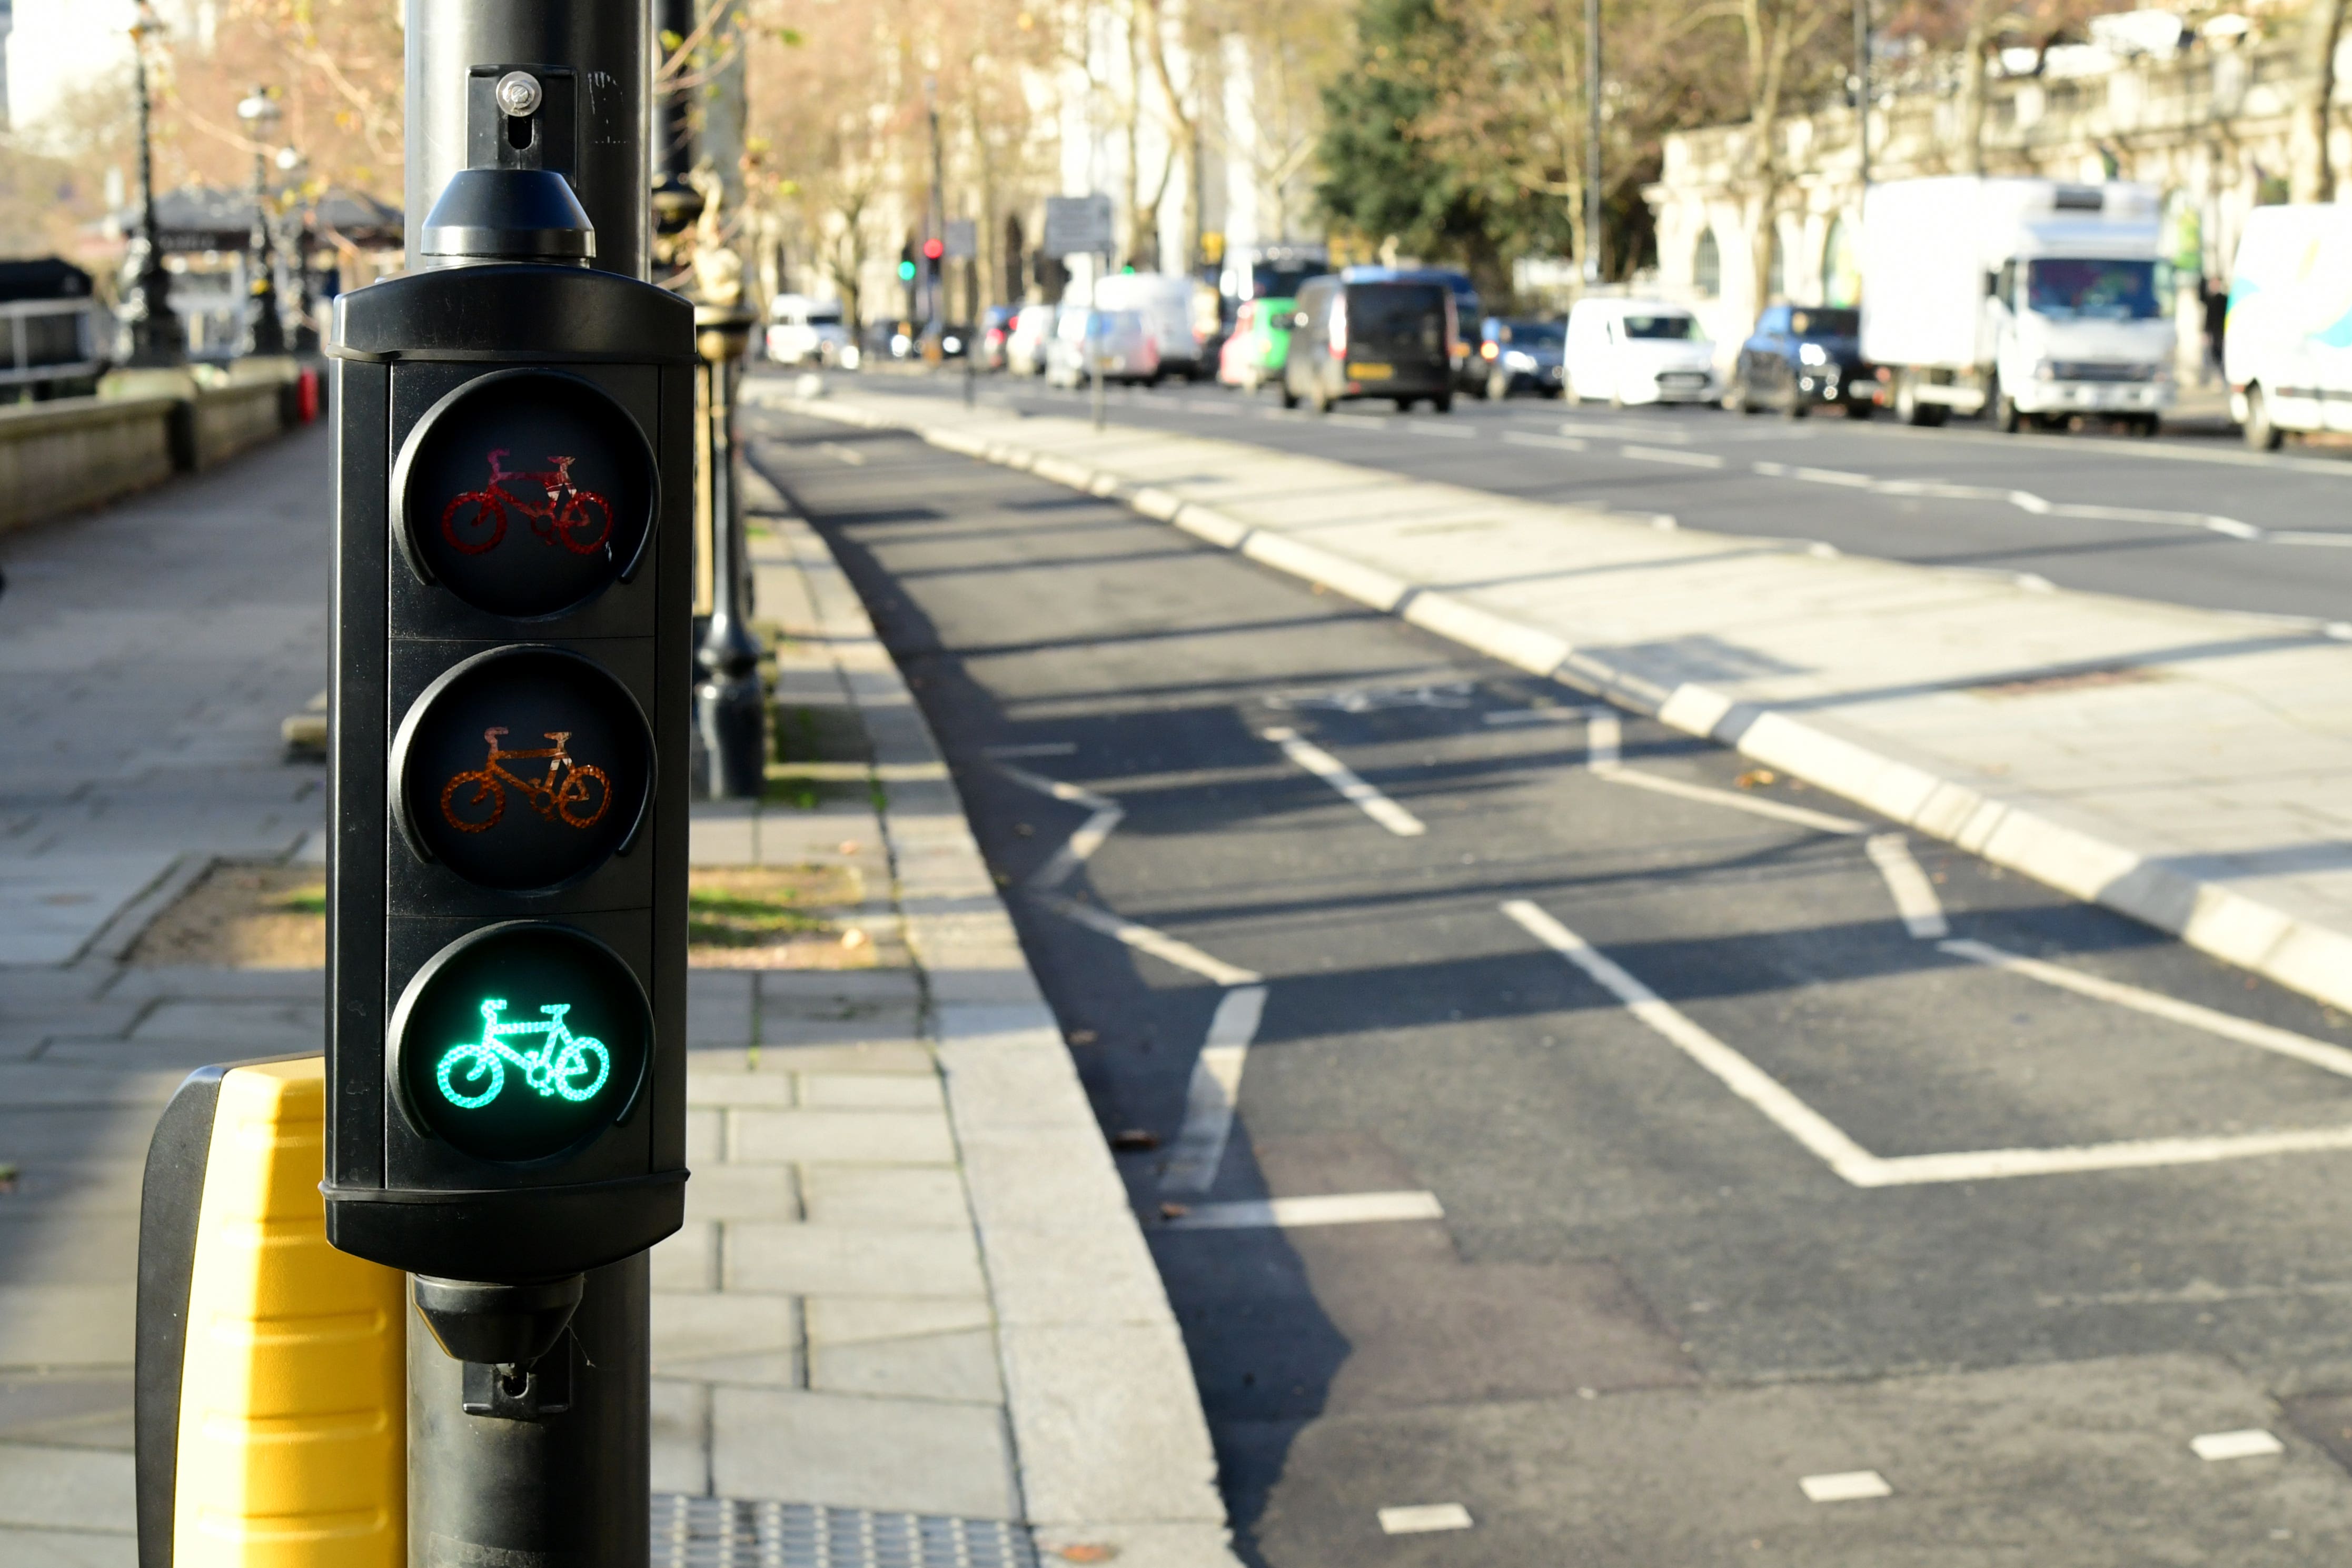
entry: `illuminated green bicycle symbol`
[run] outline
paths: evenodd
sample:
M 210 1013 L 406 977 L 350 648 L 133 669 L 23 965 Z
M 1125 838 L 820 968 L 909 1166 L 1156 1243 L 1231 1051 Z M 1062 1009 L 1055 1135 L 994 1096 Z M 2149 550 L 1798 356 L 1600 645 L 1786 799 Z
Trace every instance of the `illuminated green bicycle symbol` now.
M 563 1021 L 570 1005 L 541 1005 L 544 1019 L 537 1022 L 499 1022 L 499 1016 L 508 1005 L 504 999 L 488 999 L 479 1007 L 486 1026 L 480 1042 L 453 1046 L 436 1064 L 436 1079 L 443 1094 L 457 1108 L 477 1109 L 494 1100 L 503 1089 L 509 1062 L 522 1070 L 525 1084 L 542 1097 L 555 1096 L 574 1103 L 587 1101 L 604 1085 L 610 1071 L 610 1057 L 603 1043 L 593 1037 L 573 1036 Z M 520 1052 L 504 1043 L 506 1039 L 533 1035 L 544 1037 L 537 1051 Z M 452 1079 L 461 1075 L 466 1087 L 462 1090 Z

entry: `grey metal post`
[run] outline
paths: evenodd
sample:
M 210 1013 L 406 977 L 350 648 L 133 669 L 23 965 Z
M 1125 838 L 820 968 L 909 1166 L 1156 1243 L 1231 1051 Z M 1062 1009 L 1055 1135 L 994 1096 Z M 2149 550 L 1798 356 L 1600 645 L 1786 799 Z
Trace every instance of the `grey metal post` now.
M 1092 423 L 1097 431 L 1103 430 L 1106 421 L 1106 395 L 1102 360 L 1102 345 L 1097 342 L 1094 329 L 1101 315 L 1094 301 L 1097 297 L 1100 277 L 1108 273 L 1111 253 L 1107 249 L 1099 254 L 1097 282 L 1089 290 L 1087 331 L 1083 339 L 1092 372 Z
M 1585 0 L 1586 90 L 1588 100 L 1587 202 L 1585 278 L 1588 286 L 1596 286 L 1601 281 L 1604 227 L 1602 126 L 1602 87 L 1601 37 L 1599 0 Z
M 406 159 L 407 267 L 423 266 L 417 248 L 425 216 L 451 176 L 467 166 L 466 107 L 468 69 L 478 63 L 542 64 L 571 68 L 580 75 L 583 125 L 576 193 L 596 230 L 595 268 L 646 278 L 649 221 L 646 97 L 650 74 L 648 0 L 406 0 Z
M 1871 94 L 1871 30 L 1868 0 L 1853 0 L 1853 18 L 1859 180 L 1860 186 L 1865 193 L 1871 180 L 1869 119 Z
M 282 112 L 266 85 L 257 85 L 250 95 L 237 105 L 237 116 L 249 125 L 254 144 L 253 218 L 248 238 L 255 271 L 247 306 L 247 353 L 257 357 L 284 355 L 287 347 L 276 284 L 276 252 L 268 203 L 268 189 L 267 131 L 278 121 Z
M 732 421 L 735 386 L 757 315 L 743 307 L 701 303 L 696 307 L 697 349 L 704 362 L 709 441 L 712 602 L 710 616 L 697 650 L 696 721 L 707 773 L 704 792 L 711 799 L 757 799 L 765 792 L 765 704 L 758 668 L 762 649 L 748 626 L 751 605 Z
M 649 1275 L 643 1253 L 572 1280 L 532 1289 L 414 1280 L 421 1309 L 440 1303 L 434 1335 L 410 1319 L 408 1558 L 413 1568 L 459 1563 L 561 1563 L 567 1568 L 647 1568 L 650 1552 Z M 406 0 L 406 221 L 408 266 L 418 268 L 425 216 L 451 176 L 467 166 L 467 101 L 474 66 L 541 66 L 573 71 L 580 84 L 576 193 L 595 228 L 594 267 L 641 279 L 647 275 L 650 197 L 646 134 L 650 72 L 648 0 Z M 542 1409 L 537 1378 L 522 1400 L 504 1405 L 505 1386 L 473 1386 L 498 1362 L 528 1360 L 508 1350 L 478 1349 L 463 1362 L 443 1350 L 472 1334 L 487 1344 L 527 1331 L 534 1291 L 579 1290 L 566 1332 L 544 1363 L 571 1386 Z

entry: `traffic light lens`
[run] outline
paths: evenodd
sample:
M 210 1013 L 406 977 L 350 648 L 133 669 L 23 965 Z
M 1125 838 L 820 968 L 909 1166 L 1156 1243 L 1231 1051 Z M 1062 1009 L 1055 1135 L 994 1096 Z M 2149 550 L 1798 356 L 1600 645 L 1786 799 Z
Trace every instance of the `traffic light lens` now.
M 524 647 L 482 654 L 457 667 L 426 689 L 401 726 L 393 749 L 402 824 L 415 847 L 473 884 L 510 891 L 542 891 L 576 880 L 605 863 L 635 833 L 652 795 L 654 746 L 648 725 L 626 688 L 585 658 L 555 649 Z
M 607 393 L 577 376 L 530 370 L 482 377 L 446 397 L 416 425 L 400 456 L 394 477 L 404 524 L 401 535 L 413 567 L 477 608 L 514 619 L 547 616 L 578 607 L 633 573 L 651 529 L 656 486 L 655 459 L 637 424 Z
M 915 275 L 916 268 L 912 260 L 902 260 L 898 267 L 898 276 L 902 281 L 911 280 Z
M 940 259 L 944 253 L 943 242 L 935 238 L 925 242 L 923 252 L 927 258 L 935 261 Z
M 563 1152 L 618 1120 L 635 1099 L 649 1051 L 653 1024 L 644 993 L 625 963 L 604 943 L 568 927 L 542 922 L 511 922 L 476 933 L 446 948 L 420 972 L 394 1016 L 395 1047 L 406 1107 L 420 1127 L 476 1158 L 505 1162 L 532 1161 Z

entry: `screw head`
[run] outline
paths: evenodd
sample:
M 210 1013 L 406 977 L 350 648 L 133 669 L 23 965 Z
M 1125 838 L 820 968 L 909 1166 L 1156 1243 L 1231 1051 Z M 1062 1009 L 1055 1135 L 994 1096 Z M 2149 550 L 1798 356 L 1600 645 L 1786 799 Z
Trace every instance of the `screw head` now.
M 501 110 L 511 118 L 524 118 L 535 113 L 544 101 L 544 89 L 540 80 L 529 72 L 518 70 L 507 73 L 497 83 L 494 95 Z

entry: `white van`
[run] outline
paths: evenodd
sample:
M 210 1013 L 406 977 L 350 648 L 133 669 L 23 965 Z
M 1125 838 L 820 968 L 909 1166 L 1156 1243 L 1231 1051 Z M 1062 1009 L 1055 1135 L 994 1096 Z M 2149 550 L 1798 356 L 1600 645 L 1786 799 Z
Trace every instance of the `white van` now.
M 1719 395 L 1713 363 L 1713 346 L 1694 314 L 1685 307 L 1652 300 L 1590 297 L 1573 304 L 1566 331 L 1565 357 L 1569 395 L 1577 401 L 1604 400 L 1615 406 L 1655 403 L 1700 403 L 1715 401 Z
M 850 342 L 840 302 L 832 300 L 820 300 L 796 294 L 780 294 L 773 299 L 764 339 L 769 360 L 782 365 L 827 364 L 835 363 Z
M 1202 335 L 1197 330 L 1194 307 L 1195 281 L 1183 274 L 1146 273 L 1113 273 L 1094 283 L 1090 303 L 1098 310 L 1139 312 L 1157 350 L 1159 375 L 1181 375 L 1195 381 L 1214 368 L 1203 359 Z
M 2250 447 L 2274 450 L 2285 431 L 2352 430 L 2352 206 L 2331 205 L 2256 206 L 2249 215 L 2233 265 L 2224 334 L 2223 363 L 2233 411 Z

